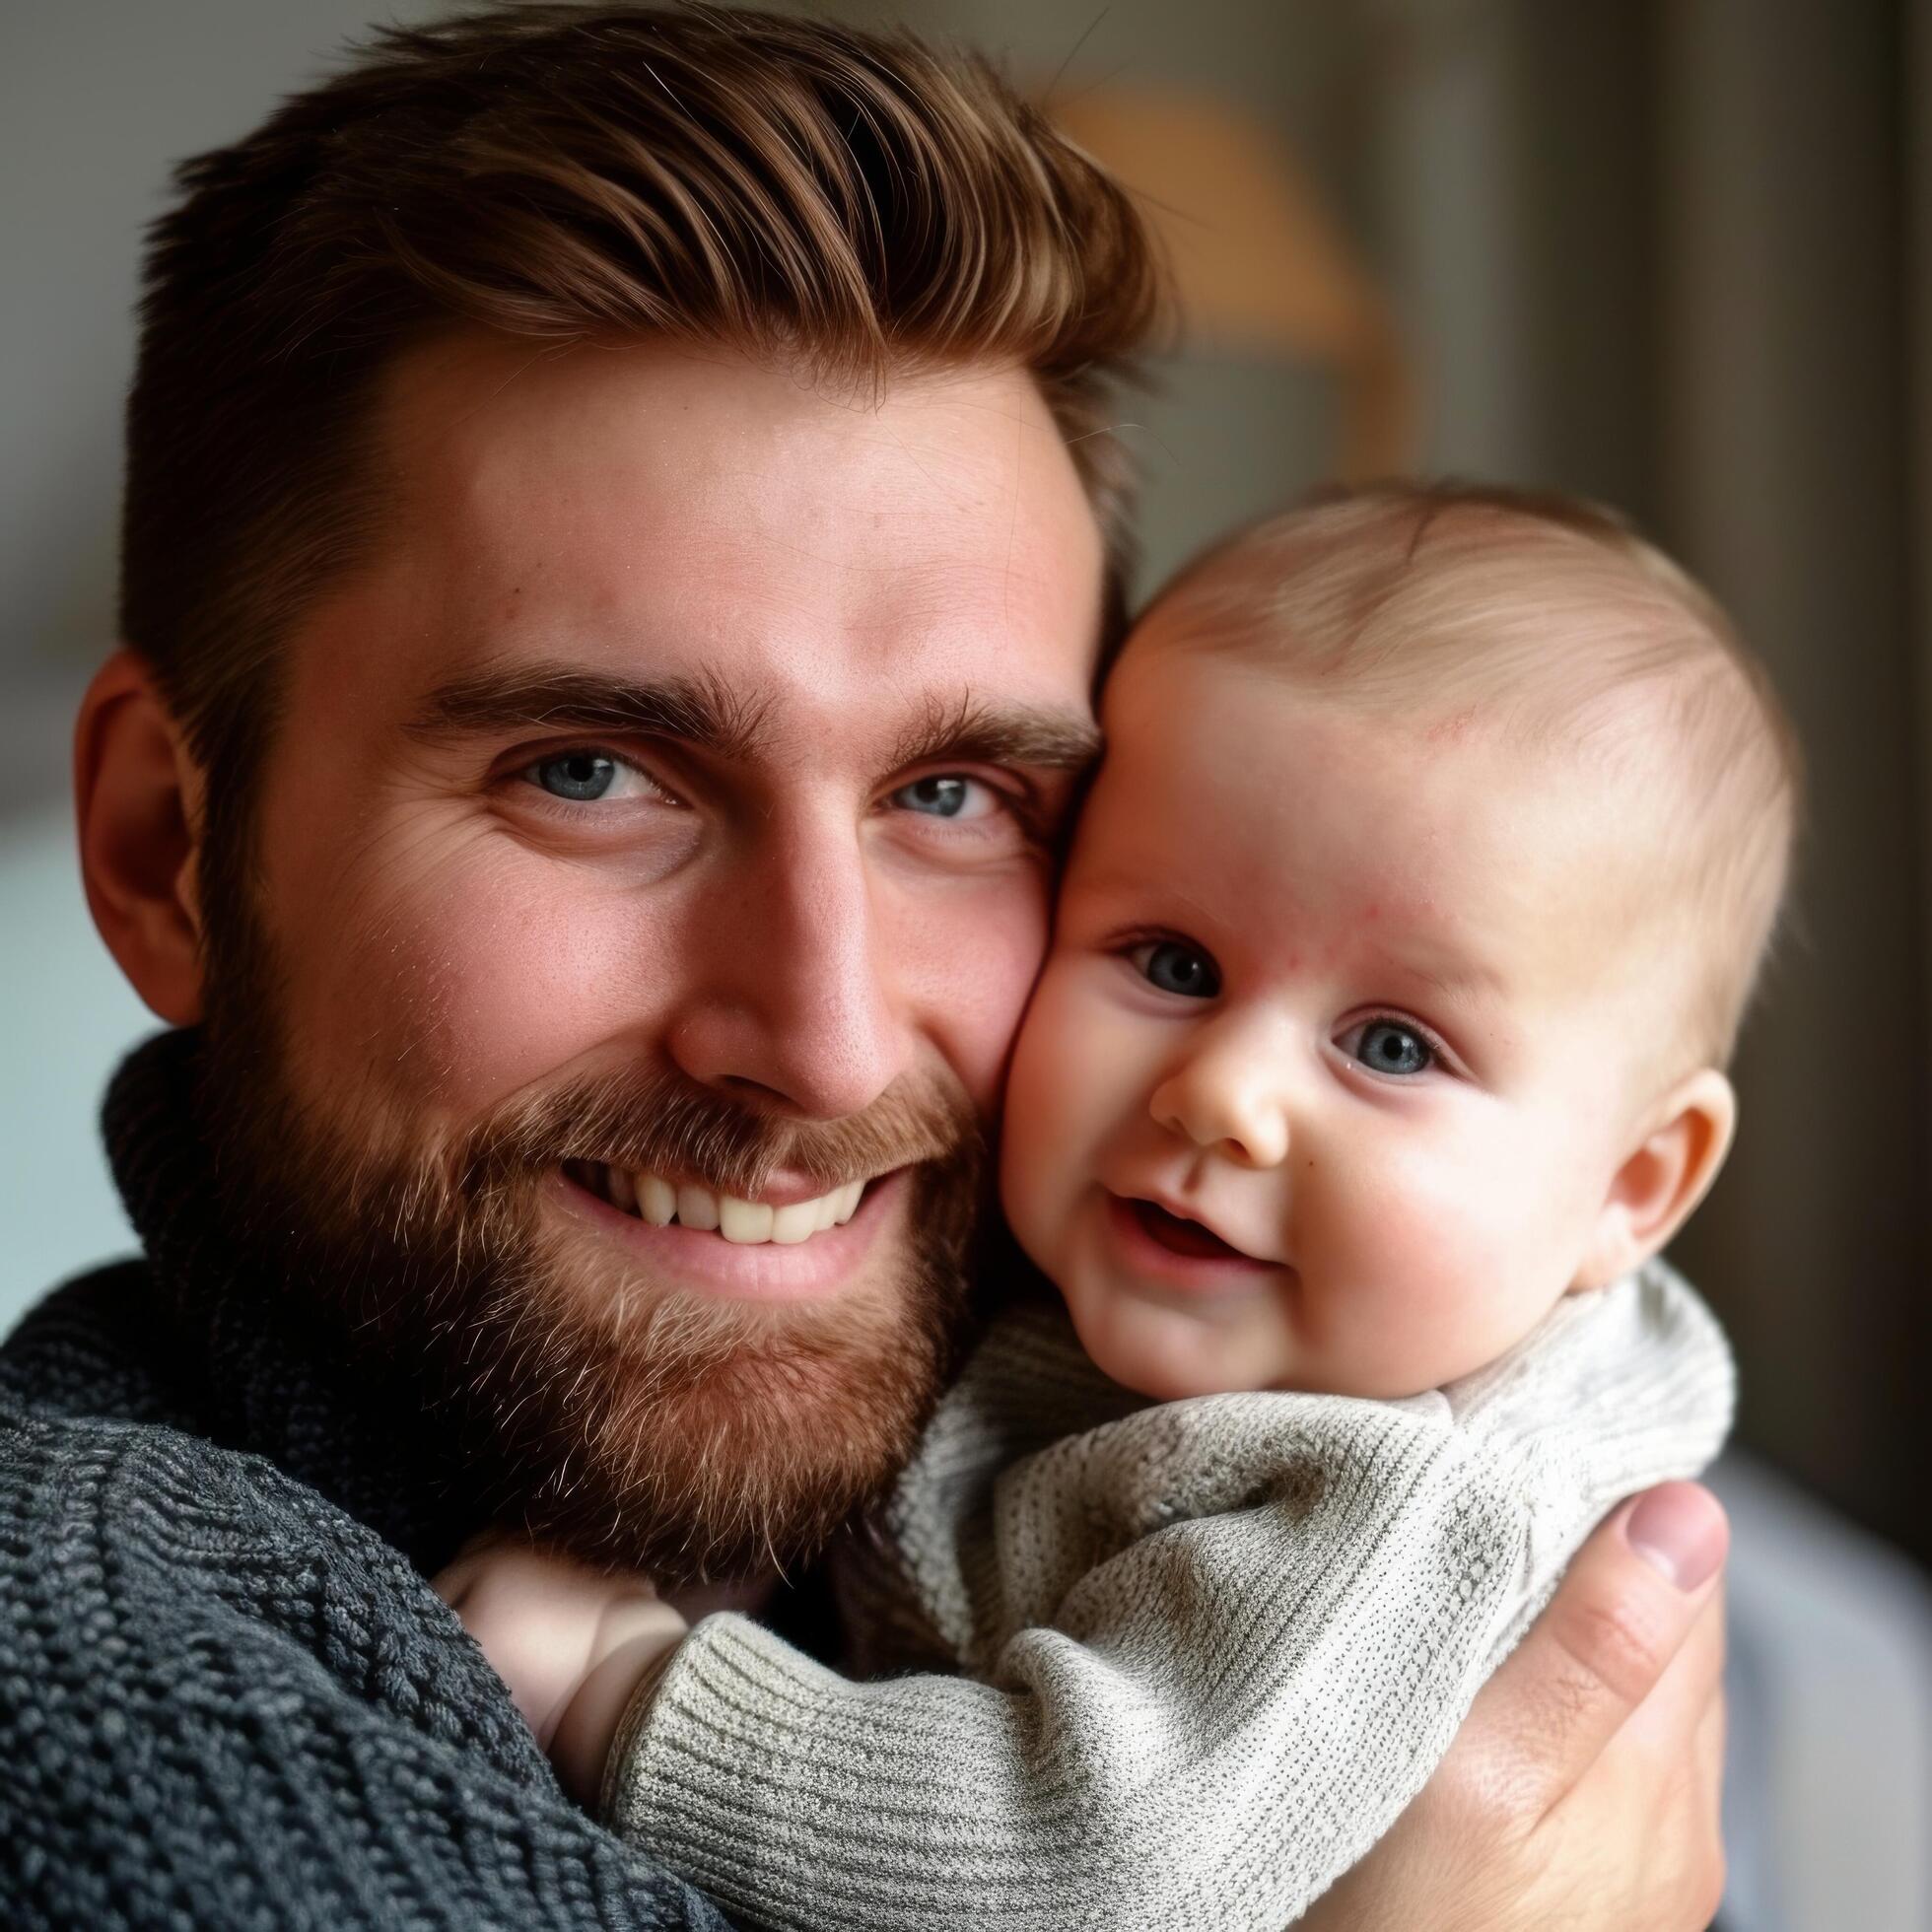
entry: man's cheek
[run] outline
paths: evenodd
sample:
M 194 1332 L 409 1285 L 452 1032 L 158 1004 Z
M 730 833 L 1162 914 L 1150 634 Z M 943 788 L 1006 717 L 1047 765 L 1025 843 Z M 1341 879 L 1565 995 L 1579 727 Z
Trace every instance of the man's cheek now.
M 594 890 L 582 871 L 559 865 L 499 863 L 442 868 L 418 876 L 415 890 L 389 895 L 380 918 L 345 928 L 332 969 L 318 975 L 317 1030 L 331 1042 L 336 1066 L 363 1063 L 372 1081 L 396 1098 L 469 1114 L 554 1073 L 607 1041 L 646 1032 L 653 990 L 664 987 L 666 936 L 636 894 Z
M 1045 878 L 1029 873 L 972 888 L 964 884 L 898 904 L 882 936 L 892 955 L 894 976 L 914 1026 L 935 1047 L 984 1117 L 991 1118 L 999 1101 L 1014 1040 L 1046 947 L 1050 903 Z
M 413 1000 L 404 1023 L 423 1028 L 425 1048 L 438 1068 L 446 1098 L 454 1103 L 490 1104 L 638 1025 L 641 989 L 651 984 L 650 963 L 627 941 L 632 922 L 593 919 L 524 903 L 463 908 L 423 934 L 419 947 L 421 984 L 435 989 L 434 998 Z

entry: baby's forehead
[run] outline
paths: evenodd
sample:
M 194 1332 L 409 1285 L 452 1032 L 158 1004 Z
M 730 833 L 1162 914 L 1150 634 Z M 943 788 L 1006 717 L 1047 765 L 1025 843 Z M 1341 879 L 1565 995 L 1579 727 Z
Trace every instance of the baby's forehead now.
M 1208 556 L 1157 595 L 1126 643 L 1123 664 L 1150 651 L 1178 648 L 1237 656 L 1357 705 L 1415 714 L 1483 706 L 1498 724 L 1511 716 L 1625 709 L 1693 665 L 1718 663 L 1727 656 L 1704 612 L 1678 582 L 1636 558 L 1559 527 L 1462 515 L 1447 528 L 1432 525 L 1424 542 L 1400 524 L 1332 536 L 1324 543 L 1264 530 Z
M 1226 636 L 1206 642 L 1148 627 L 1131 646 L 1103 702 L 1103 724 L 1126 793 L 1158 791 L 1170 815 L 1192 824 L 1195 850 L 1168 860 L 1193 899 L 1222 888 L 1216 915 L 1262 931 L 1273 897 L 1293 901 L 1311 876 L 1328 874 L 1321 932 L 1356 939 L 1405 933 L 1453 965 L 1459 954 L 1500 961 L 1496 979 L 1544 1009 L 1635 974 L 1649 985 L 1661 935 L 1698 929 L 1698 866 L 1684 862 L 1686 786 L 1670 781 L 1672 690 L 1655 676 L 1575 686 L 1560 665 L 1529 689 L 1526 682 L 1456 673 L 1420 678 L 1326 676 Z M 1198 847 L 1252 844 L 1247 871 L 1202 864 Z M 1123 821 L 1106 841 L 1132 859 L 1142 828 Z M 1605 636 L 1573 627 L 1569 636 L 1586 657 Z M 1109 808 L 1116 793 L 1103 786 L 1094 802 Z
M 1720 615 L 1699 590 L 1655 552 L 1524 516 L 1455 508 L 1424 526 L 1386 514 L 1334 530 L 1316 514 L 1308 530 L 1293 517 L 1230 544 L 1190 569 L 1156 598 L 1130 637 L 1103 702 L 1103 721 L 1118 737 L 1138 682 L 1163 683 L 1167 707 L 1187 709 L 1189 691 L 1227 673 L 1287 687 L 1310 704 L 1376 721 L 1414 758 L 1460 744 L 1504 747 L 1512 780 L 1556 794 L 1587 794 L 1620 835 L 1615 857 L 1630 852 L 1679 872 L 1690 824 L 1717 865 L 1740 825 L 1729 804 L 1788 790 L 1782 746 Z
M 1799 815 L 1803 759 L 1769 679 L 1707 592 L 1612 514 L 1587 503 L 1502 489 L 1396 483 L 1354 492 L 1267 520 L 1189 565 L 1158 596 L 1129 641 L 1119 672 L 1132 679 L 1138 660 L 1171 652 L 1236 658 L 1391 722 L 1423 718 L 1546 756 L 1543 770 L 1553 779 L 1619 781 L 1623 802 L 1613 810 L 1624 855 L 1642 861 L 1645 908 L 1675 914 L 1699 957 L 1693 1030 L 1715 1062 L 1727 1058 L 1781 911 Z
M 1225 922 L 1270 928 L 1283 908 L 1296 919 L 1318 908 L 1327 922 L 1414 929 L 1436 938 L 1512 943 L 1554 957 L 1580 937 L 1597 960 L 1625 907 L 1624 857 L 1647 811 L 1641 787 L 1612 761 L 1582 761 L 1552 742 L 1521 743 L 1471 708 L 1395 713 L 1356 706 L 1229 653 L 1156 652 L 1124 666 L 1104 711 L 1110 748 L 1080 846 L 1120 877 L 1152 877 Z

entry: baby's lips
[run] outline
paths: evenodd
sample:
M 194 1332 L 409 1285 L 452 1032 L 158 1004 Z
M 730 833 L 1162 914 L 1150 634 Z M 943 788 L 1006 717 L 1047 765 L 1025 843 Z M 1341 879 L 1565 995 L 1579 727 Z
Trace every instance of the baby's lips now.
M 1169 1251 L 1191 1258 L 1243 1262 L 1256 1266 L 1281 1266 L 1274 1258 L 1255 1252 L 1230 1239 L 1198 1211 L 1198 1205 L 1179 1202 L 1174 1196 L 1150 1191 L 1129 1191 L 1117 1197 L 1134 1212 L 1148 1235 Z

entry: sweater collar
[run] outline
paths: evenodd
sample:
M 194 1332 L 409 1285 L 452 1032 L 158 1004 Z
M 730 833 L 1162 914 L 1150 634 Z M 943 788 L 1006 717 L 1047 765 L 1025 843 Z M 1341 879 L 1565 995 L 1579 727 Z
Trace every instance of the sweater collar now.
M 202 1118 L 200 1034 L 186 1028 L 162 1034 L 136 1049 L 113 1077 L 104 1108 L 104 1131 L 114 1179 L 196 1379 L 195 1406 L 215 1440 L 262 1455 L 401 1550 L 425 1572 L 440 1566 L 481 1517 L 447 1431 L 437 1428 L 418 1389 L 399 1371 L 386 1375 L 350 1351 L 320 1312 L 296 1299 L 287 1282 L 261 1276 L 228 1243 Z

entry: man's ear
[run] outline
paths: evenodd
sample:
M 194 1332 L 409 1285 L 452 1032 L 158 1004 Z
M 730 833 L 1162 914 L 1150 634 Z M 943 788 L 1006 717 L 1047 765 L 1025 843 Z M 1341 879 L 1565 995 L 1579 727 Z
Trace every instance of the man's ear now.
M 161 1018 L 176 1026 L 195 1023 L 202 1011 L 202 933 L 196 887 L 200 817 L 198 774 L 179 728 L 165 707 L 145 665 L 124 648 L 103 665 L 83 700 L 76 728 L 74 766 L 80 853 L 88 904 L 103 939 L 141 999 Z
M 1734 1089 L 1723 1072 L 1706 1067 L 1682 1080 L 1646 1115 L 1643 1135 L 1615 1173 L 1574 1286 L 1580 1289 L 1606 1285 L 1660 1251 L 1702 1199 L 1721 1167 L 1734 1136 L 1737 1109 Z

